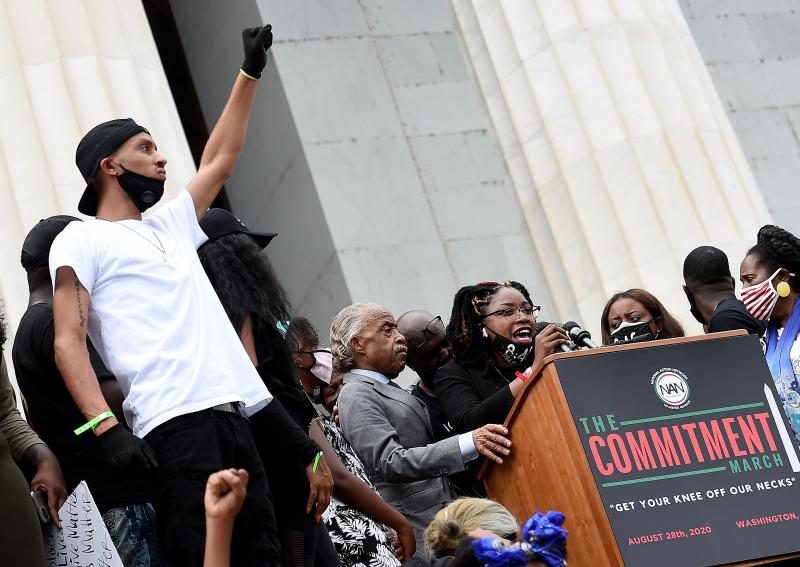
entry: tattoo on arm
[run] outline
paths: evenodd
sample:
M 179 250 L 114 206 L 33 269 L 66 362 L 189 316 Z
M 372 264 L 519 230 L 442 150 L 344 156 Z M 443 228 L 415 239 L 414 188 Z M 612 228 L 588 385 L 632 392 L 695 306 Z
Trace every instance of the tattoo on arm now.
M 76 276 L 74 283 L 76 294 L 80 327 L 83 328 L 85 327 L 86 320 L 82 303 L 81 299 L 80 286 L 80 282 Z

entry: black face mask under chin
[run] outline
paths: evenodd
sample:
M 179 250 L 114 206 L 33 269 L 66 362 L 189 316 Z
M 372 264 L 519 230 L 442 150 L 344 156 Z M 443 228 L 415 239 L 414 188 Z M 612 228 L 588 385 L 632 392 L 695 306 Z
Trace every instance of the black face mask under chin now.
M 431 368 L 429 369 L 422 369 L 416 371 L 420 379 L 426 386 L 433 387 L 435 375 L 438 369 L 436 368 Z
M 452 351 L 449 355 L 436 366 L 432 368 L 419 369 L 415 370 L 418 375 L 423 383 L 429 387 L 433 389 L 435 375 L 439 368 L 443 366 L 451 360 L 452 360 L 453 356 Z
M 533 349 L 531 345 L 523 347 L 523 346 L 514 344 L 512 341 L 498 334 L 494 333 L 494 338 L 490 340 L 491 349 L 507 363 L 512 366 L 520 365 L 526 361 Z
M 126 169 L 118 164 L 115 164 L 122 169 L 124 173 L 116 177 L 122 188 L 137 207 L 140 212 L 144 212 L 159 201 L 162 197 L 164 193 L 164 180 L 154 179 L 134 172 Z

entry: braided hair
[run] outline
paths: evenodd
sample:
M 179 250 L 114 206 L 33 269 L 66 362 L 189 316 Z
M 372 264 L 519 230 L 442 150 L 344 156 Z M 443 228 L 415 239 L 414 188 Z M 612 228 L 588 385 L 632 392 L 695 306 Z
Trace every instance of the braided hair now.
M 481 317 L 485 308 L 494 296 L 503 289 L 510 288 L 519 291 L 528 302 L 532 304 L 529 292 L 521 283 L 514 281 L 507 281 L 501 284 L 496 282 L 482 282 L 475 285 L 462 287 L 455 295 L 450 320 L 446 329 L 447 338 L 452 346 L 455 359 L 460 363 L 466 365 L 479 365 L 490 357 L 489 345 L 481 333 L 482 326 Z
M 318 331 L 306 317 L 296 317 L 291 320 L 286 337 L 289 344 L 292 350 L 297 349 L 301 344 L 308 348 L 317 348 L 320 341 Z
M 795 293 L 800 293 L 800 244 L 800 240 L 791 233 L 775 225 L 765 225 L 758 231 L 757 244 L 748 251 L 747 255 L 753 257 L 757 265 L 763 267 L 771 274 L 782 268 L 797 275 L 788 279 L 792 289 Z

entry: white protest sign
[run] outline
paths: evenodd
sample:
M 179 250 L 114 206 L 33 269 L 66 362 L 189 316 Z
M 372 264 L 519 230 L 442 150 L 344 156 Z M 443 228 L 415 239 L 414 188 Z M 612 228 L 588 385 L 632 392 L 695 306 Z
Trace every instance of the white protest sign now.
M 58 511 L 62 527 L 58 529 L 52 521 L 44 527 L 45 549 L 49 567 L 124 567 L 100 513 L 85 482 L 81 482 Z

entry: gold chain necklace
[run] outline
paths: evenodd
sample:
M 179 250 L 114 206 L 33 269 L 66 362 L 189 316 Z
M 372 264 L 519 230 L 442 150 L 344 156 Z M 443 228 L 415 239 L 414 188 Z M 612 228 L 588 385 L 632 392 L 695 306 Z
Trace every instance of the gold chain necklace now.
M 117 221 L 113 221 L 102 217 L 95 217 L 99 220 L 102 220 L 108 222 L 121 226 L 132 232 L 146 241 L 157 250 L 161 253 L 164 263 L 167 263 L 166 250 L 163 244 L 157 234 L 151 229 L 151 232 L 158 242 L 158 246 L 151 240 L 147 237 L 135 230 Z

